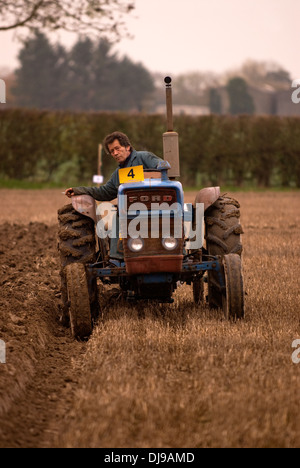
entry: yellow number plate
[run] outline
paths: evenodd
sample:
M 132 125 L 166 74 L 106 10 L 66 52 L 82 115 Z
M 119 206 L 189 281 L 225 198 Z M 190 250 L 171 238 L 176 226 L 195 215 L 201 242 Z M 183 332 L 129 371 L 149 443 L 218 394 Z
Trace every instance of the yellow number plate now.
M 143 167 L 141 164 L 140 166 L 128 167 L 129 168 L 119 169 L 119 178 L 120 184 L 127 183 L 144 181 L 144 172 Z

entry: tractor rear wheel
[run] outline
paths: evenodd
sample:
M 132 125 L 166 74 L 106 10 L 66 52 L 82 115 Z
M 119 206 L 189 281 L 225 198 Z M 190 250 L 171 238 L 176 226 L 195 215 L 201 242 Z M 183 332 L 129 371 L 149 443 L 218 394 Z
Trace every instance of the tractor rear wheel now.
M 220 256 L 222 261 L 224 255 L 233 254 L 241 256 L 242 252 L 241 234 L 243 233 L 242 227 L 239 220 L 240 216 L 240 206 L 239 202 L 232 198 L 224 195 L 218 198 L 218 200 L 210 207 L 205 211 L 206 247 L 209 255 L 214 256 Z M 209 306 L 215 308 L 222 308 L 222 291 L 217 272 L 208 271 L 208 298 Z
M 64 325 L 69 325 L 69 313 L 66 276 L 65 271 L 65 266 L 75 263 L 81 263 L 85 265 L 96 261 L 97 256 L 96 251 L 96 241 L 95 226 L 93 220 L 88 217 L 83 215 L 75 210 L 71 203 L 58 210 L 58 220 L 59 224 L 58 235 L 58 248 L 60 256 L 61 269 L 60 273 L 61 279 L 61 295 L 62 309 L 61 320 Z M 99 307 L 98 298 L 97 279 L 95 278 L 91 281 L 90 292 L 90 301 L 92 317 L 95 321 L 99 315 Z
M 67 286 L 67 292 L 69 308 L 69 313 L 72 336 L 74 338 L 83 340 L 89 337 L 92 332 L 92 322 L 89 293 L 85 267 L 82 263 L 73 263 L 66 266 L 65 270 Z
M 226 318 L 229 320 L 243 319 L 245 315 L 244 306 L 244 295 L 243 278 L 241 260 L 240 255 L 235 254 L 224 255 L 223 262 L 224 273 L 226 292 L 222 295 L 223 301 L 223 310 Z

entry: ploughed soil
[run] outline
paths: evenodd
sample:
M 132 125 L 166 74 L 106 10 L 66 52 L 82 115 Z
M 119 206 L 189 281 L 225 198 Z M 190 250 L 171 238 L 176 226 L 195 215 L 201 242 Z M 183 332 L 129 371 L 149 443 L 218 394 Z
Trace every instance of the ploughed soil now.
M 68 403 L 71 402 L 73 389 L 76 385 L 76 366 L 85 350 L 86 344 L 72 339 L 69 330 L 60 325 L 60 282 L 57 245 L 56 209 L 67 200 L 57 191 L 34 192 L 1 190 L 2 205 L 0 231 L 0 338 L 5 344 L 6 350 L 5 363 L 0 363 L 0 447 L 44 447 L 51 446 L 61 415 L 68 412 Z
M 0 447 L 26 447 L 47 446 L 55 430 L 50 428 L 50 423 L 60 418 L 60 402 L 64 403 L 62 412 L 66 411 L 72 395 L 72 389 L 76 382 L 76 375 L 72 361 L 78 359 L 85 350 L 85 344 L 72 341 L 69 331 L 59 324 L 60 282 L 56 251 L 56 226 L 48 226 L 42 223 L 32 222 L 26 225 L 15 224 L 11 225 L 7 223 L 0 225 L 0 257 L 1 261 L 0 272 L 1 297 L 0 310 L 0 338 L 6 343 L 6 364 L 0 364 L 0 389 L 1 393 L 0 408 L 1 421 L 0 430 Z

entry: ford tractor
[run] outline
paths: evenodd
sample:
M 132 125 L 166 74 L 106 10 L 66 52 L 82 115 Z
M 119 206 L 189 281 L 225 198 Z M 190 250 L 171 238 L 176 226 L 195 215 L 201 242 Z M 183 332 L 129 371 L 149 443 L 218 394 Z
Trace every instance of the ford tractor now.
M 240 216 L 240 204 L 228 195 L 221 195 L 219 187 L 202 188 L 197 194 L 193 203 L 185 203 L 182 185 L 179 180 L 180 175 L 178 135 L 173 129 L 172 90 L 170 77 L 165 77 L 166 90 L 167 130 L 163 135 L 163 148 L 164 158 L 155 170 L 146 170 L 141 166 L 121 169 L 117 205 L 109 202 L 98 203 L 88 195 L 72 196 L 72 203 L 64 206 L 58 212 L 58 245 L 61 264 L 61 309 L 63 322 L 69 324 L 73 338 L 85 339 L 90 335 L 101 311 L 101 295 L 106 284 L 115 285 L 128 301 L 148 301 L 172 304 L 174 292 L 181 283 L 191 286 L 195 305 L 203 310 L 204 306 L 221 309 L 228 320 L 244 319 L 244 293 L 242 267 L 242 252 Z

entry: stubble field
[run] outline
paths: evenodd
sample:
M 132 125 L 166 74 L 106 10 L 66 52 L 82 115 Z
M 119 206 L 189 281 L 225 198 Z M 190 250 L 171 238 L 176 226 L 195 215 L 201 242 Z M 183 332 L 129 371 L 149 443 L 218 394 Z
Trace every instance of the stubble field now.
M 60 298 L 56 230 L 56 210 L 66 202 L 60 191 L 1 191 L 0 258 L 1 301 L 0 306 L 0 339 L 6 343 L 6 364 L 0 364 L 0 447 L 91 447 L 118 448 L 273 447 L 300 447 L 300 365 L 292 361 L 293 341 L 300 338 L 300 295 L 299 291 L 300 255 L 300 192 L 279 193 L 271 192 L 230 194 L 241 202 L 241 221 L 244 229 L 243 242 L 244 249 L 243 260 L 246 295 L 246 319 L 232 324 L 224 320 L 221 312 L 194 306 L 190 287 L 182 286 L 176 292 L 174 305 L 141 305 L 136 307 L 119 301 L 117 292 L 108 288 L 103 298 L 102 316 L 88 343 L 73 342 L 68 331 L 58 321 Z M 192 201 L 195 194 L 188 193 L 185 201 Z M 143 307 L 143 317 L 139 312 L 139 307 Z

